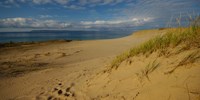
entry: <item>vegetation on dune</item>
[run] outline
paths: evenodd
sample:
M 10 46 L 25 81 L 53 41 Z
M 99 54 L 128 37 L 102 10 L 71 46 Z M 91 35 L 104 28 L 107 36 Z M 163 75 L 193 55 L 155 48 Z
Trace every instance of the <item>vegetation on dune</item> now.
M 136 55 L 140 54 L 151 53 L 158 50 L 162 50 L 168 47 L 175 47 L 180 44 L 182 44 L 182 43 L 188 47 L 199 47 L 200 41 L 200 17 L 195 17 L 197 18 L 193 19 L 188 27 L 184 28 L 183 27 L 173 28 L 169 29 L 166 34 L 162 35 L 156 37 L 151 39 L 143 44 L 137 47 L 131 48 L 129 51 L 122 54 L 116 57 L 113 61 L 111 65 L 111 68 L 113 68 L 117 69 L 120 64 L 125 60 Z
M 193 63 L 200 58 L 200 56 L 199 51 L 195 51 L 193 52 L 182 59 L 178 64 L 178 65 L 173 68 L 173 69 L 169 71 L 164 73 L 165 74 L 170 74 L 174 72 L 175 70 L 181 66 L 186 65 L 192 63 Z
M 153 62 L 149 62 L 149 64 L 142 70 L 141 71 L 141 72 L 135 74 L 139 77 L 140 81 L 141 83 L 142 81 L 145 76 L 148 80 L 149 81 L 150 81 L 149 74 L 151 73 L 158 68 L 160 64 L 157 62 L 156 61 L 155 59 Z

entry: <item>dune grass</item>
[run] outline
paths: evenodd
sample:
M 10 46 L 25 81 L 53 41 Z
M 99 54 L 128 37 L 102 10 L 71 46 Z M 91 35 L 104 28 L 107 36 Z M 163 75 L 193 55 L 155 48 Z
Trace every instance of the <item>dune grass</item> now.
M 200 17 L 196 17 L 191 23 L 188 27 L 182 28 L 184 27 L 173 28 L 169 29 L 167 33 L 163 35 L 153 38 L 148 41 L 137 47 L 132 48 L 128 51 L 116 57 L 111 64 L 111 69 L 115 68 L 116 70 L 120 64 L 125 60 L 136 55 L 140 54 L 144 54 L 148 52 L 151 53 L 158 50 L 164 49 L 168 47 L 175 47 L 180 44 L 183 43 L 187 46 L 189 47 L 194 46 L 199 46 L 200 42 Z
M 150 82 L 149 74 L 151 73 L 159 67 L 159 63 L 158 62 L 157 64 L 155 59 L 151 64 L 151 62 L 145 67 L 146 68 L 141 71 L 141 77 L 140 75 L 141 79 L 144 77 L 146 77 Z M 139 74 L 138 73 L 138 75 L 139 75 Z
M 176 69 L 184 65 L 186 65 L 192 63 L 193 63 L 200 58 L 200 56 L 199 51 L 195 51 L 191 53 L 182 59 L 178 64 L 178 65 L 173 68 L 173 69 L 169 71 L 164 73 L 165 74 L 169 74 L 173 73 Z

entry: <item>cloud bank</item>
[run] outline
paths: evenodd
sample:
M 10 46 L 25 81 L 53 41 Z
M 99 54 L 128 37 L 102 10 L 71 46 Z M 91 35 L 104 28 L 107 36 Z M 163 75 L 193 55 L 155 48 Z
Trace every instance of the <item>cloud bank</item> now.
M 105 28 L 114 28 L 118 27 L 120 28 L 127 27 L 131 27 L 143 25 L 145 23 L 151 22 L 154 19 L 150 18 L 134 18 L 127 20 L 105 20 L 87 21 L 82 21 L 75 23 L 62 22 L 54 20 L 44 20 L 29 18 L 7 18 L 5 19 L 0 19 L 0 28 L 48 28 L 65 29 L 87 29 L 94 28 L 98 29 Z M 44 17 L 50 17 L 48 16 L 41 16 Z
M 41 20 L 29 18 L 7 18 L 5 19 L 0 19 L 0 27 L 3 28 L 63 28 L 68 27 L 71 25 L 68 23 L 61 23 L 57 21 L 53 20 Z

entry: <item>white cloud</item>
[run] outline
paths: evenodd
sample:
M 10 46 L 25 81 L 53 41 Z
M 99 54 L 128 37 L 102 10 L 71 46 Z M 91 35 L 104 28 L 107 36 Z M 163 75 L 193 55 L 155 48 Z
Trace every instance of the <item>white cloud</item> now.
M 51 3 L 53 1 L 49 0 L 32 0 L 33 3 L 38 4 L 44 4 Z
M 52 18 L 54 16 L 48 15 L 39 15 L 39 18 Z
M 64 19 L 69 17 L 69 15 L 38 15 L 38 16 L 34 18 L 36 18 L 44 20 L 45 19 Z
M 55 0 L 55 2 L 56 2 L 63 5 L 68 3 L 70 1 L 68 0 Z
M 102 4 L 103 5 L 105 5 L 110 4 L 114 2 L 114 0 L 104 0 Z
M 73 5 L 69 5 L 71 6 L 64 6 L 64 8 L 66 8 L 76 10 L 82 10 L 86 8 L 84 7 Z
M 11 4 L 15 3 L 15 0 L 8 0 L 4 2 L 7 4 L 11 3 Z
M 60 22 L 53 20 L 41 20 L 29 18 L 8 18 L 4 19 L 0 19 L 0 27 L 3 28 L 12 28 L 10 27 L 19 28 L 65 28 L 71 25 L 70 23 Z
M 19 5 L 16 0 L 7 0 L 3 2 L 0 1 L 0 6 L 8 8 L 11 8 L 12 6 L 19 7 Z
M 27 1 L 25 0 L 19 0 L 20 2 L 25 3 Z
M 28 18 L 24 19 L 26 18 L 8 18 L 0 20 L 0 26 L 3 27 L 25 27 L 28 22 L 32 20 L 33 19 Z
M 94 28 L 98 29 L 103 28 L 110 28 L 110 29 L 118 27 L 121 28 L 129 26 L 130 27 L 142 25 L 145 23 L 147 23 L 153 20 L 152 18 L 134 18 L 127 20 L 105 20 L 87 21 L 83 21 L 75 23 L 68 23 L 64 21 L 60 22 L 55 20 L 42 20 L 30 18 L 6 18 L 4 19 L 0 19 L 0 28 L 46 28 L 61 29 L 65 28 L 65 29 L 69 28 L 84 29 Z M 46 15 L 43 15 L 43 17 L 46 17 Z
M 81 21 L 80 24 L 85 25 L 112 25 L 123 24 L 127 24 L 140 25 L 144 23 L 149 22 L 153 20 L 153 18 L 146 17 L 148 18 L 134 18 L 127 20 L 117 20 L 107 21 L 103 20 L 91 21 Z
M 115 24 L 119 24 L 127 22 L 127 21 L 120 20 L 112 21 L 96 20 L 98 21 L 81 21 L 81 24 L 86 25 L 104 25 L 109 24 L 110 25 Z

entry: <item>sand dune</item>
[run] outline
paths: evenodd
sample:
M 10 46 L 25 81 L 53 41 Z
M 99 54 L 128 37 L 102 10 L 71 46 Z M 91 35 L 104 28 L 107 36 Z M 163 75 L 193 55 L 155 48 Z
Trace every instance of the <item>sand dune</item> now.
M 67 42 L 63 41 L 55 42 L 49 42 L 23 45 L 14 47 L 8 47 L 0 48 L 0 99 L 3 100 L 13 99 L 20 100 L 199 100 L 200 98 L 200 66 L 199 68 L 200 62 L 197 58 L 194 62 L 189 62 L 186 64 L 181 65 L 181 61 L 189 55 L 194 54 L 198 57 L 200 56 L 199 48 L 194 48 L 179 52 L 183 46 L 181 45 L 173 49 L 169 48 L 168 47 L 166 55 L 161 55 L 160 51 L 158 51 L 148 55 L 140 55 L 131 58 L 121 63 L 118 69 L 109 71 L 109 66 L 112 60 L 118 55 L 129 49 L 142 43 L 157 35 L 161 35 L 166 33 L 166 30 L 146 30 L 137 32 L 129 36 L 117 39 L 83 41 L 77 41 Z M 175 65 L 177 68 L 173 69 Z

